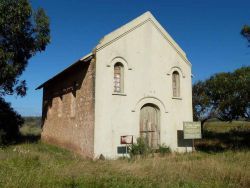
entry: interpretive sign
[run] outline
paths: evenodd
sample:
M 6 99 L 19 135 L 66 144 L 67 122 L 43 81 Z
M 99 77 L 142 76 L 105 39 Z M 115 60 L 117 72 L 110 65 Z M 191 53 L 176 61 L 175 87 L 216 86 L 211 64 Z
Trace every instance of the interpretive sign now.
M 133 136 L 131 135 L 123 135 L 125 136 L 121 136 L 120 139 L 120 144 L 124 144 L 127 146 L 119 146 L 117 149 L 118 154 L 127 154 L 129 149 L 128 145 L 134 144 L 133 143 Z
M 183 129 L 184 135 L 184 139 L 198 139 L 202 138 L 201 131 L 201 122 L 183 122 Z
M 128 149 L 127 150 L 127 146 L 118 146 L 117 149 L 117 153 L 120 154 L 126 154 Z
M 133 136 L 131 135 L 124 135 L 126 136 L 121 136 L 120 143 L 123 144 L 133 144 Z

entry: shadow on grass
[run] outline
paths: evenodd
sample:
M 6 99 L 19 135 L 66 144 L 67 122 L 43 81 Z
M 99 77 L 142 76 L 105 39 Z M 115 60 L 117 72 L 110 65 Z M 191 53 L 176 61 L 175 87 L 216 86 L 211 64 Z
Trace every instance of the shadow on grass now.
M 250 149 L 250 130 L 249 130 L 237 128 L 223 133 L 219 133 L 208 131 L 204 131 L 203 135 L 203 139 L 199 140 L 196 140 L 195 143 L 196 150 L 207 152 L 221 152 L 227 150 L 239 150 Z
M 18 136 L 14 139 L 13 139 L 10 141 L 3 144 L 0 144 L 0 148 L 8 147 L 9 146 L 21 144 L 26 143 L 38 143 L 40 141 L 41 137 L 41 135 L 20 135 Z
M 38 135 L 21 135 L 17 141 L 17 144 L 24 143 L 36 143 L 41 139 L 41 135 L 40 134 Z

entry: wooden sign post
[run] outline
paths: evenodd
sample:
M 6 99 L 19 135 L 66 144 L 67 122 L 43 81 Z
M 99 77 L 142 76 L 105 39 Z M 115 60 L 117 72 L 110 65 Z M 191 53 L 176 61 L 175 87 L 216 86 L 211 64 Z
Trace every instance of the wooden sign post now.
M 184 139 L 192 139 L 192 151 L 195 151 L 194 143 L 194 139 L 200 139 L 202 138 L 201 131 L 201 122 L 183 122 L 183 129 L 184 135 Z
M 125 136 L 121 136 L 120 140 L 120 144 L 125 144 L 126 146 L 126 155 L 128 152 L 128 145 L 132 145 L 133 143 L 133 136 L 131 135 L 123 135 Z

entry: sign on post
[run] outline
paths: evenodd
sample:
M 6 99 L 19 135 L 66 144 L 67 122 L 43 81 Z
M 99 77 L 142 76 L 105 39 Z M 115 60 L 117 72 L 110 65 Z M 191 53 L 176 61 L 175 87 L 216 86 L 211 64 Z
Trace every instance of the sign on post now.
M 202 138 L 201 131 L 201 122 L 183 122 L 183 129 L 184 135 L 184 139 L 192 139 L 192 151 L 195 151 L 194 140 L 194 139 L 198 139 Z
M 126 136 L 121 136 L 120 143 L 123 144 L 133 144 L 133 136 L 131 135 L 124 135 Z
M 123 146 L 117 148 L 118 153 L 123 154 L 127 154 L 128 152 L 128 145 L 134 144 L 133 143 L 133 136 L 131 135 L 123 135 L 125 136 L 121 136 L 120 139 L 120 144 L 124 144 L 126 145 L 125 147 Z
M 201 122 L 183 122 L 183 129 L 184 135 L 184 139 L 198 139 L 202 138 L 201 131 Z

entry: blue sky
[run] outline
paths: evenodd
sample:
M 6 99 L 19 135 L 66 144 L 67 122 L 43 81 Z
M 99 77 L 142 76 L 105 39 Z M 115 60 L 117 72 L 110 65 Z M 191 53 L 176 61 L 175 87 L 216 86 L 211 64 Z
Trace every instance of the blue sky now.
M 205 1 L 201 0 L 141 0 L 89 0 L 31 0 L 32 8 L 43 7 L 50 19 L 51 25 L 51 44 L 49 44 L 45 52 L 39 53 L 31 59 L 27 68 L 22 77 L 27 80 L 28 86 L 28 93 L 24 98 L 12 96 L 6 98 L 18 112 L 25 116 L 29 115 L 36 116 L 41 115 L 42 94 L 42 90 L 35 90 L 36 87 L 86 54 L 90 52 L 102 37 L 112 31 L 147 11 L 150 11 L 186 53 L 188 58 L 192 64 L 192 71 L 194 75 L 193 82 L 205 79 L 215 73 L 225 71 L 231 71 L 244 65 L 250 65 L 250 48 L 247 47 L 247 41 L 240 36 L 240 30 L 243 24 L 250 24 L 250 0 L 239 0 L 235 1 L 225 0 L 209 0 Z

